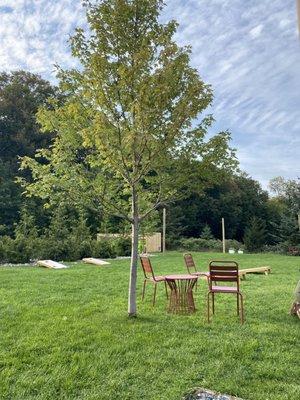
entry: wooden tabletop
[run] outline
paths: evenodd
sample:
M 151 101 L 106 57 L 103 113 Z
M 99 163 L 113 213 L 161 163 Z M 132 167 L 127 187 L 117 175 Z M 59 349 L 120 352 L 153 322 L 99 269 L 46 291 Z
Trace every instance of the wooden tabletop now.
M 198 277 L 194 275 L 184 274 L 175 274 L 173 275 L 166 275 L 165 278 L 167 280 L 184 280 L 197 279 Z

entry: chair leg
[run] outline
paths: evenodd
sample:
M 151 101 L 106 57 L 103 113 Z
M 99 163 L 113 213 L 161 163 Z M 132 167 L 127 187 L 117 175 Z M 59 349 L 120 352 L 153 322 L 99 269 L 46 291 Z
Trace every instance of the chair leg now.
M 213 292 L 212 294 L 212 310 L 213 316 L 215 313 L 215 297 Z
M 240 294 L 241 310 L 241 322 L 243 325 L 244 321 L 244 312 L 243 301 L 243 297 L 241 293 Z
M 164 282 L 165 286 L 165 290 L 167 299 L 169 298 L 168 293 L 167 286 L 167 282 L 166 281 Z
M 207 318 L 209 324 L 210 322 L 210 292 L 208 292 L 207 297 Z
M 240 315 L 240 311 L 239 298 L 239 294 L 237 294 L 237 315 L 239 316 Z
M 196 281 L 195 288 L 195 293 L 197 291 L 198 287 L 198 278 Z
M 147 281 L 145 280 L 144 279 L 142 294 L 142 302 L 144 300 L 145 290 L 146 285 Z
M 153 302 L 153 307 L 155 305 L 156 295 L 157 285 L 155 282 L 154 287 Z

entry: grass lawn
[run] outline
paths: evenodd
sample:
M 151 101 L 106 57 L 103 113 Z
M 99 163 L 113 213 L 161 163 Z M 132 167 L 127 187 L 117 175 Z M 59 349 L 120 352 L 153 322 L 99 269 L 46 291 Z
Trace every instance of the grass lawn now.
M 274 255 L 226 255 L 227 259 L 236 259 L 242 268 L 269 264 L 272 268 L 272 275 L 248 275 L 246 280 L 242 282 L 242 290 L 245 296 L 245 325 L 240 325 L 236 316 L 235 297 L 227 295 L 216 295 L 216 314 L 210 326 L 205 319 L 205 303 L 207 288 L 205 281 L 201 281 L 196 296 L 197 313 L 190 316 L 167 315 L 163 284 L 158 287 L 157 303 L 154 309 L 151 304 L 153 286 L 148 286 L 144 304 L 140 300 L 142 274 L 139 268 L 138 306 L 139 318 L 130 321 L 126 316 L 129 260 L 115 260 L 106 268 L 73 263 L 69 270 L 50 270 L 34 267 L 0 267 L 0 399 L 25 400 L 29 399 L 150 400 L 180 400 L 185 392 L 194 387 L 203 387 L 242 397 L 246 400 L 300 400 L 300 321 L 288 315 L 294 289 L 299 278 L 299 258 Z M 172 252 L 152 258 L 156 274 L 185 273 L 182 254 Z M 209 259 L 223 259 L 222 254 L 194 253 L 195 261 L 206 270 Z

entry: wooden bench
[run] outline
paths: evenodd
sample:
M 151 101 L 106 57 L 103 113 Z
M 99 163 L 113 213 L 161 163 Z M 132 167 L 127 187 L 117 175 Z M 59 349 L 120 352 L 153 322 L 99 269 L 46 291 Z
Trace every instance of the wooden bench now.
M 239 270 L 239 275 L 241 279 L 245 279 L 246 275 L 251 273 L 258 274 L 262 274 L 269 275 L 267 274 L 271 273 L 271 268 L 268 266 L 262 266 L 260 267 L 256 267 L 252 268 L 244 269 Z

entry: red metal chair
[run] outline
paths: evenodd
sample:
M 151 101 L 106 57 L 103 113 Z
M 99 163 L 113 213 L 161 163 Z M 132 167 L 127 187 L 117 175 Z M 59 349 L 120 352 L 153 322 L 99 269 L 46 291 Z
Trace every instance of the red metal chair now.
M 204 276 L 206 277 L 208 282 L 209 282 L 209 272 L 203 272 L 197 271 L 197 269 L 192 256 L 190 253 L 186 253 L 188 254 L 184 254 L 184 258 L 185 264 L 187 268 L 189 274 L 192 275 L 199 277 L 200 276 Z M 196 283 L 196 287 L 197 289 L 197 285 Z M 198 281 L 197 282 L 198 284 Z
M 167 283 L 166 284 L 165 276 L 155 276 L 153 270 L 151 263 L 149 258 L 145 256 L 140 256 L 141 265 L 144 273 L 144 279 L 142 295 L 142 300 L 144 300 L 145 290 L 147 282 L 154 284 L 153 305 L 154 307 L 156 298 L 157 283 L 164 282 L 165 286 L 165 289 L 167 298 L 168 298 Z
M 209 291 L 207 297 L 207 312 L 208 322 L 210 322 L 210 296 L 212 296 L 212 309 L 213 315 L 215 312 L 215 306 L 214 297 L 215 293 L 226 293 L 233 294 L 237 296 L 237 314 L 240 318 L 242 324 L 244 320 L 243 297 L 240 291 L 240 286 L 238 266 L 237 262 L 231 261 L 211 261 L 209 265 L 209 271 L 210 275 L 209 282 Z M 217 286 L 217 282 L 232 282 L 236 284 L 232 286 Z

